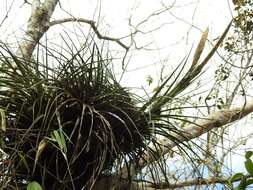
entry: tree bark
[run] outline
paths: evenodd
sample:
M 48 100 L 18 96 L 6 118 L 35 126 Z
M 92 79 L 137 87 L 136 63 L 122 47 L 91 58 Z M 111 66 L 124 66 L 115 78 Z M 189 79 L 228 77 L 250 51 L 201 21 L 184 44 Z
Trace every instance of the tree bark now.
M 39 42 L 39 41 L 44 34 L 49 28 L 50 23 L 50 19 L 58 2 L 58 0 L 45 0 L 44 3 L 41 3 L 40 0 L 33 0 L 32 4 L 32 8 L 31 15 L 28 21 L 28 25 L 23 40 L 19 45 L 18 52 L 17 50 L 17 55 L 22 57 L 26 60 L 29 61 L 36 46 Z

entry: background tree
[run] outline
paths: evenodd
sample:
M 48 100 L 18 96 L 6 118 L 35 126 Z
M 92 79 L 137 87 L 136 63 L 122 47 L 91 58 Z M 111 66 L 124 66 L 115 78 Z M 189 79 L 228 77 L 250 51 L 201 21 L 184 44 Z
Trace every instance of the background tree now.
M 161 73 L 158 87 L 149 92 L 146 88 L 147 96 L 143 98 L 122 86 L 113 71 L 118 72 L 121 66 L 123 74 L 126 70 L 129 53 L 139 49 L 149 51 L 149 44 L 138 46 L 138 35 L 144 36 L 162 28 L 162 25 L 146 30 L 146 24 L 155 17 L 169 13 L 176 6 L 176 2 L 169 4 L 161 3 L 162 8 L 152 13 L 136 24 L 133 24 L 133 17 L 129 16 L 130 33 L 120 39 L 103 34 L 95 19 L 78 18 L 70 14 L 68 18 L 53 19 L 52 15 L 58 8 L 64 10 L 59 0 L 25 1 L 23 6 L 30 6 L 32 11 L 23 38 L 13 47 L 6 42 L 2 43 L 1 60 L 2 64 L 1 73 L 2 78 L 1 105 L 2 137 L 1 144 L 3 152 L 1 165 L 2 169 L 2 186 L 9 188 L 26 188 L 26 183 L 35 180 L 45 188 L 56 189 L 60 188 L 71 189 L 89 188 L 98 189 L 104 188 L 153 189 L 180 188 L 221 183 L 226 184 L 231 173 L 227 174 L 226 157 L 238 146 L 247 142 L 250 134 L 243 139 L 239 139 L 230 145 L 230 124 L 245 117 L 253 111 L 253 105 L 250 99 L 250 84 L 247 77 L 251 77 L 251 41 L 252 31 L 250 1 L 243 1 L 235 5 L 236 16 L 228 26 L 224 26 L 224 30 L 213 44 L 209 51 L 202 53 L 207 43 L 208 30 L 204 31 L 198 45 L 190 57 L 190 52 L 171 73 Z M 90 27 L 81 40 L 75 32 L 76 40 L 67 31 L 62 38 L 64 45 L 58 47 L 47 39 L 43 42 L 42 38 L 52 27 L 69 22 L 85 23 Z M 188 93 L 198 94 L 201 89 L 203 69 L 223 42 L 226 51 L 223 55 L 219 54 L 223 61 L 215 71 L 213 87 L 206 93 L 199 94 L 197 99 Z M 105 50 L 108 42 L 119 45 L 124 51 L 120 66 L 115 57 Z M 235 108 L 234 104 L 242 95 L 241 106 Z M 149 75 L 147 82 L 152 85 L 154 79 Z M 10 9 L 1 23 L 7 22 Z M 191 110 L 194 114 L 189 116 L 187 110 Z M 227 34 L 232 25 L 234 30 Z M 170 160 L 185 164 L 172 163 Z M 224 40 L 227 35 L 229 36 L 226 42 Z M 199 76 L 199 82 L 194 85 Z M 238 56 L 241 61 L 237 64 Z

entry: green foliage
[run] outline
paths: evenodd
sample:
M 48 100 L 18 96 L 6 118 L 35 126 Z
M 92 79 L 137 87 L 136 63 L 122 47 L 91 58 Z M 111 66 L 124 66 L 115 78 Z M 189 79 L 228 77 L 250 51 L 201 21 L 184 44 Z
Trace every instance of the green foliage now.
M 42 188 L 39 183 L 38 183 L 34 181 L 32 182 L 30 182 L 27 187 L 27 190 L 42 190 Z
M 4 133 L 1 137 L 1 149 L 9 156 L 10 164 L 4 172 L 11 177 L 8 181 L 9 188 L 16 186 L 20 188 L 26 187 L 27 182 L 36 181 L 45 189 L 49 190 L 64 189 L 91 189 L 97 179 L 102 175 L 113 174 L 117 175 L 114 168 L 120 168 L 124 164 L 129 175 L 133 165 L 137 171 L 140 158 L 145 163 L 144 152 L 148 152 L 151 159 L 160 160 L 164 147 L 159 140 L 160 136 L 170 140 L 188 155 L 186 149 L 195 152 L 193 148 L 182 141 L 182 132 L 178 124 L 188 122 L 188 119 L 181 115 L 180 108 L 171 106 L 178 102 L 177 96 L 190 86 L 201 73 L 203 68 L 214 54 L 220 45 L 230 28 L 230 23 L 221 37 L 201 63 L 199 60 L 207 39 L 208 29 L 203 35 L 195 53 L 191 66 L 183 75 L 190 54 L 186 56 L 174 71 L 168 76 L 150 99 L 143 101 L 142 97 L 135 96 L 119 84 L 110 68 L 109 58 L 104 59 L 101 51 L 93 40 L 85 42 L 81 49 L 76 48 L 73 42 L 73 48 L 66 41 L 65 45 L 70 49 L 64 53 L 45 47 L 45 63 L 40 61 L 41 54 L 31 62 L 14 55 L 6 45 L 2 44 L 0 52 L 0 63 L 6 67 L 0 67 L 0 98 L 1 120 L 6 119 L 6 125 L 2 125 Z M 157 164 L 158 168 L 151 168 L 155 173 L 159 169 L 166 178 L 167 165 Z M 151 76 L 147 82 L 152 83 Z M 148 146 L 153 145 L 154 149 Z
M 245 159 L 244 165 L 248 173 L 248 175 L 246 175 L 242 173 L 237 173 L 232 176 L 229 180 L 229 186 L 234 190 L 246 190 L 248 186 L 253 185 L 253 163 L 251 157 L 253 154 L 253 152 L 251 151 L 247 151 L 245 154 Z M 233 187 L 233 183 L 239 181 L 239 185 L 237 187 Z
M 249 158 L 253 155 L 253 151 L 247 151 L 245 154 L 245 158 L 247 159 L 251 159 Z
M 231 72 L 229 68 L 223 65 L 218 66 L 220 67 L 215 71 L 215 77 L 217 81 L 223 81 L 227 80 L 230 75 L 230 71 Z
M 236 1 L 238 2 L 235 6 L 234 11 L 235 9 L 235 14 L 233 22 L 234 30 L 232 34 L 228 37 L 226 43 L 225 41 L 224 49 L 229 52 L 236 55 L 244 52 L 246 47 L 250 48 L 250 45 L 252 48 L 252 41 L 253 21 L 253 1 L 251 0 L 240 0 Z
M 101 173 L 113 169 L 115 159 L 128 159 L 129 163 L 135 162 L 146 148 L 151 136 L 151 131 L 147 114 L 139 111 L 126 89 L 120 86 L 110 71 L 106 61 L 102 59 L 100 51 L 96 45 L 85 44 L 84 49 L 69 52 L 71 57 L 67 57 L 59 52 L 50 52 L 47 48 L 48 60 L 52 59 L 58 63 L 55 67 L 44 64 L 38 61 L 29 63 L 13 54 L 5 45 L 1 47 L 1 62 L 7 66 L 0 69 L 1 76 L 0 85 L 0 105 L 3 136 L 1 137 L 4 142 L 1 148 L 9 155 L 12 163 L 12 169 L 8 169 L 6 173 L 16 173 L 9 185 L 17 183 L 22 188 L 22 181 L 38 181 L 44 189 L 80 189 L 85 186 L 89 189 Z
M 148 85 L 151 85 L 153 83 L 153 79 L 149 74 L 146 78 L 146 83 L 147 81 Z
M 252 33 L 253 29 L 253 20 L 252 22 L 253 14 L 252 15 L 253 7 L 253 1 L 251 0 L 243 0 L 235 6 L 235 10 L 237 13 L 236 17 L 235 18 L 235 23 L 238 28 L 240 28 L 240 29 L 244 34 L 248 34 Z
M 245 167 L 248 173 L 253 177 L 253 163 L 251 159 L 249 158 L 252 156 L 253 152 L 252 151 L 248 151 L 245 156 L 246 159 L 245 163 Z

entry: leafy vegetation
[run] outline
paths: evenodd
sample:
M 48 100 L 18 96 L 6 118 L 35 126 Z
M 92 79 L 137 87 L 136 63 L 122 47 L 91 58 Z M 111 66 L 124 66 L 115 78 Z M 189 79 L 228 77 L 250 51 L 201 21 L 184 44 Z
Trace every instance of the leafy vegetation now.
M 100 178 L 115 177 L 118 182 L 122 179 L 130 183 L 135 180 L 155 188 L 180 187 L 178 183 L 183 177 L 177 169 L 178 174 L 169 174 L 167 158 L 164 153 L 164 149 L 172 157 L 177 153 L 186 160 L 185 168 L 189 167 L 189 175 L 184 173 L 186 183 L 180 183 L 186 186 L 221 183 L 226 183 L 227 179 L 219 181 L 222 176 L 225 156 L 229 153 L 224 152 L 224 157 L 218 160 L 216 149 L 221 141 L 223 150 L 223 138 L 227 131 L 227 126 L 208 132 L 206 142 L 202 143 L 188 142 L 191 138 L 191 131 L 184 131 L 185 124 L 194 122 L 198 115 L 190 121 L 181 106 L 192 109 L 185 101 L 193 97 L 179 97 L 201 74 L 203 69 L 223 41 L 231 25 L 235 29 L 224 45 L 229 58 L 219 66 L 215 73 L 215 84 L 205 99 L 206 106 L 193 103 L 195 108 L 206 107 L 208 113 L 217 110 L 229 109 L 240 86 L 243 90 L 241 94 L 245 96 L 244 87 L 246 76 L 252 77 L 251 65 L 252 54 L 247 55 L 248 62 L 244 64 L 245 57 L 241 60 L 240 72 L 234 72 L 233 56 L 243 56 L 252 46 L 251 38 L 252 34 L 252 0 L 235 2 L 236 16 L 216 42 L 211 50 L 204 59 L 200 59 L 207 40 L 208 30 L 204 31 L 193 57 L 193 61 L 188 65 L 190 54 L 185 56 L 181 63 L 168 75 L 161 79 L 161 83 L 152 92 L 147 99 L 132 93 L 132 89 L 128 89 L 122 86 L 112 71 L 113 58 L 108 57 L 108 53 L 93 40 L 89 39 L 79 48 L 75 47 L 75 43 L 70 44 L 65 41 L 66 50 L 60 51 L 38 44 L 37 55 L 30 60 L 19 57 L 4 44 L 0 44 L 0 124 L 0 131 L 1 155 L 0 165 L 1 167 L 0 186 L 9 189 L 25 189 L 30 190 L 53 189 L 91 189 Z M 253 181 L 252 172 L 253 164 L 251 158 L 253 152 L 246 152 L 245 168 L 249 174 L 237 173 L 230 180 L 228 187 L 236 189 L 246 189 Z M 236 78 L 233 72 L 238 74 L 239 81 L 233 89 L 224 89 L 228 95 L 221 92 L 227 84 L 231 82 L 232 77 Z M 196 180 L 193 184 L 188 178 L 192 177 L 198 179 L 205 174 L 198 174 L 201 167 L 205 173 L 208 169 L 208 176 L 215 176 L 211 179 Z M 176 153 L 161 141 L 161 137 L 177 145 Z M 153 76 L 149 75 L 145 79 L 149 87 L 155 82 Z M 102 38 L 95 25 L 91 25 L 97 36 Z M 142 175 L 143 168 L 148 170 L 148 177 Z M 213 105 L 208 105 L 207 100 L 216 100 Z M 118 39 L 106 38 L 120 44 Z M 145 179 L 153 178 L 150 182 Z M 44 50 L 45 54 L 40 55 Z M 169 177 L 173 178 L 173 183 Z
M 15 189 L 15 185 L 20 188 L 25 181 L 37 181 L 46 189 L 71 189 L 85 187 L 90 188 L 101 172 L 112 169 L 115 158 L 126 157 L 131 160 L 137 159 L 146 148 L 146 144 L 149 140 L 151 135 L 151 128 L 148 115 L 139 111 L 128 91 L 119 85 L 108 69 L 106 63 L 102 58 L 97 45 L 93 44 L 92 48 L 81 49 L 72 54 L 70 60 L 59 53 L 59 57 L 52 57 L 58 61 L 58 66 L 54 68 L 36 62 L 28 63 L 14 55 L 6 46 L 2 46 L 1 55 L 1 63 L 7 67 L 1 67 L 1 101 L 0 106 L 2 110 L 2 122 L 6 122 L 5 133 L 1 140 L 3 149 L 8 155 L 10 162 L 6 167 L 6 172 L 12 176 L 9 185 Z
M 130 171 L 132 166 L 137 167 L 140 159 L 148 162 L 143 156 L 145 151 L 155 157 L 159 157 L 163 147 L 158 140 L 163 136 L 178 145 L 179 149 L 188 154 L 186 149 L 195 152 L 192 148 L 177 137 L 188 138 L 181 131 L 177 121 L 188 122 L 181 114 L 175 114 L 179 108 L 170 107 L 177 96 L 187 88 L 200 74 L 203 68 L 220 45 L 229 30 L 229 25 L 213 48 L 201 63 L 199 60 L 207 40 L 208 30 L 204 32 L 195 53 L 191 66 L 183 76 L 182 74 L 188 61 L 189 55 L 185 57 L 181 63 L 165 80 L 149 100 L 145 101 L 140 97 L 131 93 L 119 84 L 110 68 L 110 57 L 103 58 L 103 53 L 94 41 L 86 41 L 80 49 L 74 46 L 67 51 L 68 56 L 44 46 L 46 55 L 37 55 L 31 62 L 16 56 L 6 45 L 1 44 L 0 59 L 2 67 L 0 69 L 0 103 L 2 128 L 1 149 L 7 154 L 2 163 L 6 177 L 1 183 L 11 189 L 39 188 L 38 183 L 45 189 L 91 189 L 97 179 L 102 175 L 115 174 L 115 168 L 125 165 L 131 181 Z M 157 164 L 160 170 L 165 171 L 167 167 Z M 152 78 L 148 78 L 148 82 L 152 83 Z M 45 62 L 39 61 L 44 57 Z
M 48 62 L 41 63 L 38 56 L 35 61 L 29 63 L 13 54 L 6 45 L 1 44 L 1 65 L 0 72 L 2 77 L 0 83 L 1 88 L 0 97 L 1 117 L 2 125 L 1 147 L 7 156 L 4 160 L 4 171 L 8 177 L 1 181 L 2 187 L 6 181 L 8 189 L 25 189 L 38 189 L 40 184 L 45 189 L 80 189 L 84 187 L 90 189 L 100 175 L 113 172 L 118 163 L 125 163 L 128 168 L 139 160 L 145 151 L 149 149 L 147 145 L 152 143 L 159 148 L 159 140 L 154 136 L 158 134 L 177 142 L 177 139 L 165 131 L 174 131 L 177 135 L 181 132 L 170 122 L 162 119 L 168 116 L 158 112 L 166 103 L 171 102 L 171 98 L 165 102 L 164 98 L 170 91 L 166 91 L 163 96 L 158 96 L 162 88 L 157 91 L 152 99 L 141 107 L 135 106 L 142 100 L 131 94 L 117 82 L 109 68 L 107 59 L 103 59 L 97 45 L 84 44 L 83 48 L 74 52 L 70 50 L 70 59 L 58 52 L 51 52 L 47 49 L 47 59 L 57 61 L 57 66 L 53 67 Z M 175 96 L 186 87 L 175 86 L 172 90 L 171 96 Z M 150 149 L 151 153 L 156 156 L 154 149 Z M 188 72 L 189 80 L 193 80 Z M 152 108 L 153 103 L 157 103 Z
M 36 182 L 32 182 L 28 184 L 27 189 L 28 190 L 42 190 L 42 187 Z
M 57 68 L 49 67 L 50 63 L 42 64 L 38 61 L 29 63 L 15 56 L 6 46 L 2 45 L 1 54 L 1 63 L 5 66 L 0 68 L 1 76 L 1 112 L 2 130 L 4 134 L 1 139 L 3 152 L 7 153 L 9 162 L 5 167 L 6 174 L 10 175 L 8 188 L 25 188 L 26 182 L 35 181 L 42 185 L 44 189 L 72 189 L 85 187 L 90 188 L 101 173 L 113 170 L 115 159 L 124 159 L 128 164 L 139 159 L 151 139 L 152 131 L 156 134 L 170 135 L 162 131 L 174 127 L 168 122 L 160 122 L 159 112 L 151 112 L 155 114 L 150 116 L 146 110 L 152 102 L 149 102 L 139 109 L 134 103 L 139 100 L 133 100 L 128 91 L 119 85 L 111 73 L 95 43 L 90 50 L 86 44 L 84 49 L 78 50 L 68 58 L 60 53 L 58 57 L 51 54 L 58 63 Z M 153 100 L 158 102 L 155 110 L 166 103 L 161 97 L 157 97 L 157 92 Z M 30 182 L 28 188 L 32 187 Z
M 253 182 L 253 163 L 251 158 L 253 154 L 253 152 L 251 151 L 247 151 L 245 154 L 245 159 L 244 165 L 248 173 L 248 175 L 246 175 L 242 173 L 236 173 L 230 178 L 229 182 L 229 186 L 234 190 L 244 190 L 252 186 Z M 238 182 L 239 180 L 239 184 L 235 187 L 234 186 L 234 182 Z

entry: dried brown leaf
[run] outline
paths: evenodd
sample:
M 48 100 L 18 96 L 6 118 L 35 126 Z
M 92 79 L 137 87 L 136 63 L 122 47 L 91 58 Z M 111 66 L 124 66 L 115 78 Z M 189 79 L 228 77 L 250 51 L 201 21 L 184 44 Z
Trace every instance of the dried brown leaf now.
M 207 28 L 202 35 L 202 36 L 197 47 L 193 58 L 192 67 L 193 67 L 197 64 L 202 53 L 205 46 L 205 43 L 207 39 L 208 33 L 209 32 L 208 28 Z
M 219 47 L 223 41 L 229 30 L 232 24 L 232 21 L 231 21 L 221 36 L 215 45 L 206 57 L 202 62 L 201 65 L 204 66 L 210 59 L 214 54 Z

